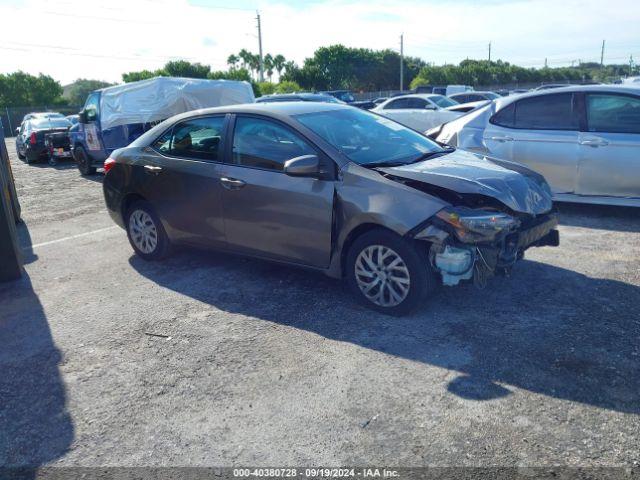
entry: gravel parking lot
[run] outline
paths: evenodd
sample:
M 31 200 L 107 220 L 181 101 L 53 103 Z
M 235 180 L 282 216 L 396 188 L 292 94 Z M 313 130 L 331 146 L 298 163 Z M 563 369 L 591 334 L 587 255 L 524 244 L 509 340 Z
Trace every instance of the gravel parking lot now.
M 638 465 L 640 436 L 640 214 L 632 209 L 566 205 L 561 207 L 561 247 L 532 249 L 509 278 L 494 278 L 483 292 L 471 286 L 443 289 L 415 315 L 400 319 L 382 316 L 356 305 L 343 284 L 317 274 L 255 260 L 198 251 L 179 251 L 164 263 L 147 263 L 134 256 L 123 231 L 112 224 L 102 203 L 101 174 L 83 179 L 72 163 L 27 165 L 16 158 L 13 139 L 7 141 L 25 222 L 19 227 L 27 272 L 21 281 L 0 285 L 0 465 L 128 466 L 135 465 L 299 465 L 485 466 L 596 465 Z

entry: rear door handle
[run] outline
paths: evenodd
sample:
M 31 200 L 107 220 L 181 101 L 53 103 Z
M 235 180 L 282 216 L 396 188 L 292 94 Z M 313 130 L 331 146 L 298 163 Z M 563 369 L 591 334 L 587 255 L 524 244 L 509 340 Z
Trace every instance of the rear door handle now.
M 511 141 L 515 140 L 511 137 L 507 136 L 492 136 L 488 138 L 493 141 L 504 142 Z
M 162 172 L 162 167 L 155 166 L 151 165 L 144 165 L 145 172 L 149 174 L 158 174 Z
M 226 189 L 231 190 L 237 190 L 245 186 L 246 182 L 243 181 L 238 179 L 227 177 L 221 177 L 220 180 L 222 184 Z
M 581 140 L 579 143 L 582 145 L 594 147 L 605 146 L 609 144 L 607 143 L 610 143 L 603 139 L 588 139 L 584 140 Z

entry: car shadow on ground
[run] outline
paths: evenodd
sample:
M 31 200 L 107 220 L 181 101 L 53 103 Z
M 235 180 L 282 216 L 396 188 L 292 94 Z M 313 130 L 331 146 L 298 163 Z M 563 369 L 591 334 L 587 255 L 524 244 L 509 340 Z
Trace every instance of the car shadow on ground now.
M 328 339 L 351 343 L 390 355 L 457 371 L 461 375 L 442 387 L 461 398 L 482 401 L 510 395 L 512 386 L 547 396 L 622 412 L 640 413 L 640 347 L 637 308 L 640 303 L 640 288 L 620 281 L 591 278 L 576 272 L 533 261 L 521 261 L 514 270 L 512 278 L 494 278 L 482 292 L 470 285 L 441 289 L 420 311 L 406 318 L 388 317 L 358 306 L 341 283 L 316 273 L 241 257 L 195 251 L 181 251 L 165 262 L 149 263 L 133 255 L 129 263 L 141 274 L 162 286 L 223 310 L 316 333 Z
M 74 437 L 74 427 L 66 406 L 66 394 L 59 368 L 62 358 L 61 353 L 54 344 L 46 315 L 26 273 L 21 280 L 0 284 L 0 336 L 1 340 L 0 359 L 0 466 L 4 468 L 30 468 L 21 474 L 20 478 L 35 478 L 34 468 L 58 459 L 68 451 Z
M 594 205 L 562 202 L 555 204 L 560 214 L 560 224 L 564 225 L 595 229 L 628 232 L 640 232 L 640 207 L 626 207 L 603 205 Z

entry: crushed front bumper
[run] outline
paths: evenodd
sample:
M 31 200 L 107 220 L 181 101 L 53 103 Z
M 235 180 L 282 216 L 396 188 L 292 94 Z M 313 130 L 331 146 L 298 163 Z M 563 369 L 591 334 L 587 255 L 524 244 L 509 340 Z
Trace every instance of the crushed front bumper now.
M 508 274 L 510 270 L 519 259 L 523 258 L 525 250 L 532 247 L 551 246 L 559 246 L 558 218 L 556 213 L 547 214 L 521 221 L 520 226 L 515 230 L 496 237 L 492 242 L 464 243 L 459 240 L 452 234 L 434 225 L 422 231 L 423 235 L 414 238 L 431 242 L 429 256 L 432 267 L 441 274 L 444 285 L 457 285 L 460 281 L 471 280 L 478 286 L 484 286 L 488 278 L 497 274 Z

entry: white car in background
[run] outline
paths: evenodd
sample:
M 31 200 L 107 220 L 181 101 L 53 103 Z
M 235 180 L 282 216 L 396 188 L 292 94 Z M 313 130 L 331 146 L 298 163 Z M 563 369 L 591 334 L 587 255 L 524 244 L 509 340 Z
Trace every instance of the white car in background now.
M 556 201 L 563 201 L 640 207 L 640 87 L 590 85 L 557 88 L 537 91 L 512 97 L 501 98 L 427 133 L 431 138 L 455 147 L 523 164 L 543 175 L 550 185 Z
M 390 98 L 373 109 L 371 111 L 396 121 L 408 127 L 422 132 L 450 121 L 463 115 L 465 113 L 446 110 L 447 108 L 457 106 L 457 102 L 445 96 L 436 94 L 412 94 Z

